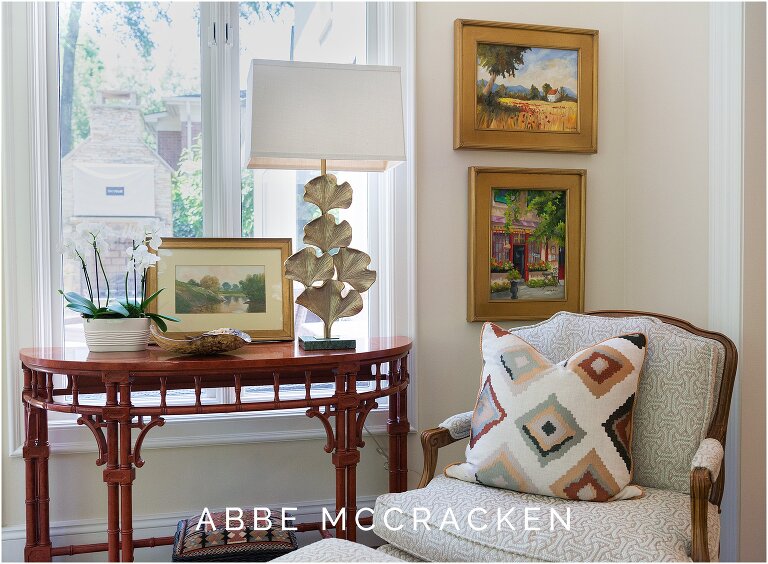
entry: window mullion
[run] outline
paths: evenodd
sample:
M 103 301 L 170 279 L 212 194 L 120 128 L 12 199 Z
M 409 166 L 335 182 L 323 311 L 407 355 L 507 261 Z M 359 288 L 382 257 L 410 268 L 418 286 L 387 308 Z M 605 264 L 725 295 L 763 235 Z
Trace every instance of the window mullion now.
M 201 28 L 204 34 L 201 38 L 202 58 L 204 157 L 203 170 L 204 232 L 207 237 L 240 237 L 239 126 L 238 48 L 237 18 L 238 8 L 237 3 L 201 3 Z

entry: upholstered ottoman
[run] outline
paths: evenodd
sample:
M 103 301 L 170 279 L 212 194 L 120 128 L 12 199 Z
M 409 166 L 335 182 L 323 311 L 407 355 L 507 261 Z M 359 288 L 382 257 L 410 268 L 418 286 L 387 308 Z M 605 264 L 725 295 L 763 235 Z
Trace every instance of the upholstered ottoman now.
M 210 513 L 210 520 L 197 530 L 201 518 L 201 514 L 179 521 L 172 553 L 172 561 L 177 562 L 259 562 L 268 561 L 296 550 L 298 546 L 293 532 L 282 529 L 279 510 L 270 510 L 271 514 L 268 518 L 270 525 L 268 529 L 257 528 L 253 511 L 242 516 L 242 530 L 226 530 L 226 515 L 224 511 L 215 511 Z M 267 517 L 267 512 L 259 509 L 257 517 L 260 521 L 259 527 Z
M 274 562 L 401 562 L 403 561 L 382 551 L 373 549 L 364 545 L 340 539 L 330 538 L 313 543 L 295 551 L 275 559 Z

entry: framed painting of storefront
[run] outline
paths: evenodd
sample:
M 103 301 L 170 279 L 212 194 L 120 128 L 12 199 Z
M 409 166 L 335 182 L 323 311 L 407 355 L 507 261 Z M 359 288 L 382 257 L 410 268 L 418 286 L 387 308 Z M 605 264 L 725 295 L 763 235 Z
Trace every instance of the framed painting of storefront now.
M 583 312 L 584 286 L 585 204 L 586 170 L 469 167 L 468 321 L 488 321 L 545 319 L 559 311 Z
M 470 20 L 455 20 L 454 149 L 464 148 L 592 153 L 597 152 L 597 115 L 598 31 L 592 30 Z
M 156 267 L 149 270 L 148 296 L 158 288 L 164 289 L 153 303 L 156 312 L 178 318 L 180 323 L 169 323 L 167 335 L 172 338 L 181 338 L 220 328 L 235 328 L 246 332 L 255 340 L 293 340 L 293 310 L 292 285 L 284 275 L 283 264 L 291 253 L 291 239 L 201 238 L 171 238 L 164 240 L 159 252 L 161 258 Z

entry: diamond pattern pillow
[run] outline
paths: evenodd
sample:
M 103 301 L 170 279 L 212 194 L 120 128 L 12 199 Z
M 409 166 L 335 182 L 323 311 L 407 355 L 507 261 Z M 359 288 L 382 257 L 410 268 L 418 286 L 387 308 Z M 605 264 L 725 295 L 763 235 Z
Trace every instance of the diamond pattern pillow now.
M 470 440 L 466 452 L 466 462 L 449 466 L 445 471 L 447 476 L 471 482 L 528 493 L 585 501 L 609 501 L 636 497 L 643 494 L 638 487 L 630 484 L 633 472 L 631 450 L 633 408 L 646 349 L 646 336 L 640 333 L 621 335 L 590 346 L 558 364 L 553 364 L 521 338 L 492 323 L 486 323 L 482 331 L 483 377 L 472 419 Z

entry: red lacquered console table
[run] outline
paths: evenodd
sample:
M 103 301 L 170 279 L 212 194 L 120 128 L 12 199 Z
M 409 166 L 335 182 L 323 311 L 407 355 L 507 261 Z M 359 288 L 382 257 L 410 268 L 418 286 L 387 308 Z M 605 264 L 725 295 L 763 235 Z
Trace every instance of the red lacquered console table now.
M 23 450 L 26 474 L 26 561 L 50 561 L 53 556 L 108 551 L 109 561 L 132 561 L 134 548 L 173 544 L 173 537 L 133 539 L 132 517 L 132 487 L 136 469 L 144 465 L 140 450 L 148 431 L 164 424 L 164 415 L 207 414 L 306 408 L 306 416 L 318 418 L 328 436 L 325 447 L 336 469 L 336 512 L 346 509 L 347 523 L 353 523 L 356 508 L 356 467 L 360 459 L 364 420 L 379 398 L 389 396 L 389 488 L 393 493 L 407 489 L 407 434 L 409 430 L 406 395 L 408 380 L 407 358 L 412 341 L 404 337 L 361 339 L 355 351 L 303 351 L 294 343 L 254 344 L 228 354 L 194 357 L 175 355 L 154 348 L 136 353 L 90 353 L 84 349 L 24 349 L 19 351 L 24 373 L 25 442 Z M 97 465 L 104 465 L 103 478 L 108 490 L 107 543 L 52 547 L 50 536 L 48 468 L 49 451 L 47 411 L 78 414 L 78 423 L 92 430 L 98 449 Z M 200 400 L 203 388 L 234 387 L 234 403 L 205 404 Z M 242 386 L 271 385 L 272 399 L 261 401 L 241 401 Z M 166 392 L 176 389 L 195 389 L 195 403 L 168 405 Z M 132 391 L 158 391 L 160 396 L 155 405 L 132 405 Z M 281 385 L 304 385 L 303 399 L 280 399 Z M 334 394 L 329 397 L 314 397 L 311 385 L 316 383 L 334 383 Z M 80 403 L 80 394 L 106 394 L 102 405 Z M 355 541 L 355 525 L 343 528 L 339 520 L 336 537 Z M 374 381 L 373 389 L 357 392 L 357 381 Z M 297 524 L 300 531 L 320 529 L 320 523 Z M 54 387 L 54 375 L 65 375 L 65 387 Z M 132 429 L 140 429 L 134 441 Z

